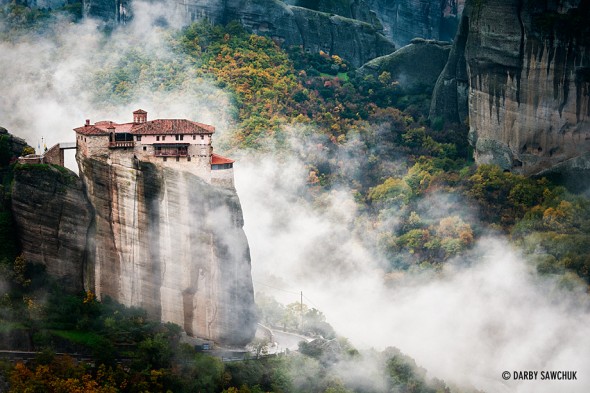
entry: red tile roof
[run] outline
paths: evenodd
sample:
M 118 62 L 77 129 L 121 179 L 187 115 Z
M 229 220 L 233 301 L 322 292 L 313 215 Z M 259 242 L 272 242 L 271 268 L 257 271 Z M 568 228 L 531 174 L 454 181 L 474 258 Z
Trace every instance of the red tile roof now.
M 214 165 L 219 164 L 223 164 L 234 163 L 235 161 L 231 159 L 221 156 L 217 154 L 213 153 L 211 157 L 211 164 Z
M 134 125 L 134 123 L 129 123 L 119 124 L 109 121 L 101 121 L 96 123 L 95 124 L 96 127 L 101 129 L 108 133 L 112 132 L 110 130 L 109 132 L 110 128 L 111 127 L 115 129 L 114 133 L 120 133 L 122 132 L 127 133 L 131 132 L 132 129 Z
M 147 112 L 141 109 L 137 109 L 139 110 L 133 111 L 133 114 L 147 114 Z
M 216 129 L 212 126 L 183 119 L 156 119 L 158 120 L 148 121 L 144 123 L 134 125 L 131 131 L 132 134 L 145 135 L 170 134 L 213 134 Z
M 108 133 L 106 129 L 102 129 L 93 125 L 86 125 L 88 126 L 84 126 L 76 128 L 73 130 L 80 134 L 85 135 L 91 136 L 108 135 Z
M 215 132 L 215 128 L 213 126 L 187 120 L 183 119 L 156 119 L 158 120 L 148 121 L 144 123 L 128 123 L 120 124 L 109 121 L 100 121 L 94 124 L 74 129 L 77 133 L 88 135 L 106 135 L 110 134 L 109 127 L 115 127 L 115 133 L 129 133 L 137 135 L 151 135 L 174 134 L 211 134 Z

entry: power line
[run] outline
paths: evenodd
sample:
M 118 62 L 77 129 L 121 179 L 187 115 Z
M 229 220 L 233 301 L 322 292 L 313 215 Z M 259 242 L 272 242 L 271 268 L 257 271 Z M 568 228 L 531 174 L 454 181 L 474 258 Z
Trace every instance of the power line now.
M 317 309 L 319 310 L 319 307 L 310 300 L 307 296 L 303 295 L 303 299 L 304 298 L 312 305 Z
M 295 295 L 299 295 L 306 299 L 309 303 L 317 309 L 320 310 L 320 307 L 315 304 L 312 300 L 301 292 L 297 292 L 280 288 L 275 287 L 258 281 L 252 281 L 258 285 L 260 285 L 276 290 Z
M 266 284 L 256 281 L 254 281 L 254 283 L 265 286 L 269 288 L 292 294 L 299 295 L 299 292 L 296 292 L 283 289 L 271 286 L 271 285 Z

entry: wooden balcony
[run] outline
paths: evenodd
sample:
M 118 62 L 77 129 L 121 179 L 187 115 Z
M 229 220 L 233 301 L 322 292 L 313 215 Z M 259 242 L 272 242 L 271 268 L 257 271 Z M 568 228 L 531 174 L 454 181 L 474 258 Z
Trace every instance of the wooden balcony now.
M 135 141 L 116 141 L 114 142 L 109 142 L 109 148 L 133 148 L 135 143 L 133 142 Z
M 188 156 L 188 144 L 172 144 L 170 145 L 155 145 L 154 148 L 155 148 L 154 155 L 160 157 L 184 157 Z

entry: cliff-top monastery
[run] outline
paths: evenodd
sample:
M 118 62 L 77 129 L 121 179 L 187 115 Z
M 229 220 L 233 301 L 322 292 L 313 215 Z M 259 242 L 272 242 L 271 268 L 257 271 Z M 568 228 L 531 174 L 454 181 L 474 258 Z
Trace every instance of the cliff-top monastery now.
M 84 126 L 75 128 L 77 153 L 89 157 L 100 155 L 107 155 L 114 164 L 121 164 L 127 166 L 132 166 L 138 161 L 149 162 L 179 170 L 190 172 L 198 176 L 210 184 L 233 188 L 233 160 L 213 153 L 212 140 L 212 134 L 216 131 L 213 126 L 184 119 L 158 119 L 148 121 L 146 111 L 139 109 L 133 112 L 133 122 L 120 124 L 110 121 L 100 121 L 92 125 L 88 119 Z

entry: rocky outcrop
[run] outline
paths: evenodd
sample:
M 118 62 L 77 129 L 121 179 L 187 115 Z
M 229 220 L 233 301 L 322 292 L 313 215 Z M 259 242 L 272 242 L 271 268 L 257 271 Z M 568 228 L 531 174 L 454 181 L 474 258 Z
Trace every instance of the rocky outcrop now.
M 92 290 L 101 298 L 108 296 L 122 304 L 144 308 L 153 319 L 177 323 L 190 335 L 209 339 L 227 345 L 245 345 L 253 338 L 256 324 L 248 242 L 243 229 L 243 218 L 239 200 L 234 188 L 212 186 L 193 174 L 127 158 L 119 159 L 117 154 L 87 158 L 77 157 L 81 177 L 63 167 L 45 164 L 16 164 L 11 190 L 11 208 L 24 258 L 31 263 L 44 265 L 49 275 L 58 280 L 66 291 Z
M 240 205 L 235 191 L 211 186 L 192 174 L 173 170 L 142 162 L 114 162 L 105 157 L 85 158 L 77 155 L 80 175 L 85 183 L 88 197 L 95 211 L 95 223 L 90 244 L 94 262 L 94 287 L 99 297 L 108 296 L 126 305 L 142 307 L 154 318 L 177 323 L 189 334 L 231 345 L 244 345 L 253 338 L 255 325 L 253 291 L 248 243 L 242 229 L 243 221 Z
M 0 167 L 5 166 L 12 162 L 16 161 L 17 158 L 22 155 L 25 147 L 29 147 L 26 141 L 9 133 L 5 128 L 0 126 Z
M 431 102 L 430 115 L 430 119 L 441 118 L 451 123 L 465 123 L 468 119 L 468 102 L 469 82 L 467 72 L 467 65 L 465 57 L 465 46 L 468 36 L 469 18 L 463 14 L 460 25 L 446 64 L 443 70 L 440 74 L 435 85 Z
M 590 176 L 587 175 L 590 173 L 590 151 L 581 155 L 562 162 L 548 169 L 542 171 L 537 175 L 540 177 L 545 177 L 559 184 L 563 184 L 569 189 L 575 192 L 586 192 L 590 187 Z
M 42 164 L 34 165 L 17 165 L 14 172 L 14 180 L 12 190 L 12 209 L 24 258 L 29 262 L 44 265 L 49 273 L 71 291 L 79 291 L 84 289 L 85 277 L 88 270 L 87 237 L 92 221 L 91 208 L 85 197 L 81 180 L 72 172 L 65 168 Z M 90 283 L 86 281 L 87 288 Z
M 409 94 L 432 93 L 438 77 L 447 63 L 448 58 L 451 48 L 451 44 L 439 41 L 419 39 L 414 39 L 411 44 L 404 47 L 389 55 L 383 56 L 372 60 L 366 64 L 357 71 L 360 75 L 365 75 L 370 74 L 378 77 L 383 72 L 389 72 L 394 80 L 399 83 L 399 87 Z
M 417 37 L 422 38 L 449 41 L 453 39 L 464 4 L 464 0 L 365 0 L 371 10 L 376 13 L 384 28 L 384 34 L 398 46 L 408 45 L 412 39 Z
M 460 84 L 466 76 L 468 84 L 468 107 L 471 141 L 475 148 L 475 158 L 478 163 L 495 163 L 508 170 L 526 174 L 537 174 L 558 166 L 567 168 L 561 164 L 578 157 L 576 167 L 582 168 L 586 165 L 579 162 L 590 149 L 590 52 L 589 47 L 590 25 L 586 22 L 590 16 L 590 5 L 585 1 L 527 2 L 516 0 L 490 1 L 469 1 L 464 13 L 464 25 L 457 37 L 456 45 L 435 94 L 452 99 L 453 81 L 457 81 L 457 98 L 464 96 Z M 447 114 L 447 108 L 440 109 L 441 97 L 433 101 L 432 114 Z M 448 114 L 450 118 L 457 117 L 457 112 Z
M 350 62 L 357 67 L 369 60 L 392 52 L 395 48 L 393 44 L 381 34 L 381 25 L 350 18 L 341 15 L 326 13 L 286 4 L 278 0 L 185 0 L 171 4 L 179 15 L 183 17 L 186 23 L 197 20 L 207 20 L 214 24 L 226 24 L 232 21 L 237 21 L 253 33 L 270 37 L 279 44 L 301 46 L 312 52 L 323 51 L 330 54 L 336 54 Z M 130 3 L 126 0 L 84 0 L 85 15 L 101 18 L 108 21 L 117 21 L 124 22 L 130 18 Z M 366 10 L 367 16 L 361 13 L 366 20 L 370 12 Z
M 368 3 L 363 0 L 286 0 L 285 3 L 292 5 L 326 13 L 338 15 L 348 18 L 366 22 L 375 25 L 380 25 L 380 21 L 374 11 L 371 10 Z

